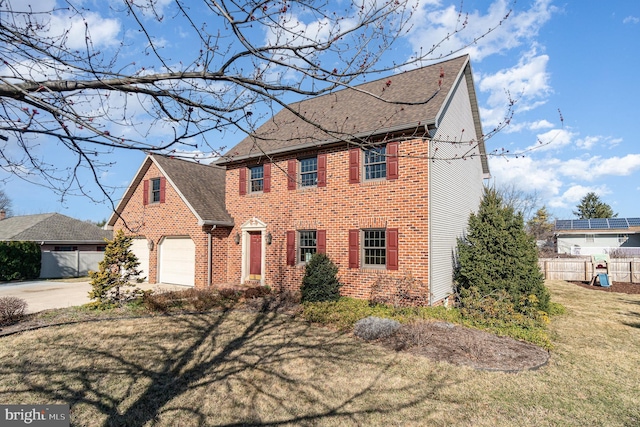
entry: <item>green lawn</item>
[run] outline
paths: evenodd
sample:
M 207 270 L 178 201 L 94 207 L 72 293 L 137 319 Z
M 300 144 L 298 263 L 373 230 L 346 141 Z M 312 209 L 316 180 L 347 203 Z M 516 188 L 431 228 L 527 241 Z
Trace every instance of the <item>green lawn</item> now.
M 347 425 L 578 426 L 631 426 L 640 425 L 640 296 L 608 293 L 583 289 L 560 281 L 549 282 L 553 300 L 566 306 L 568 314 L 554 317 L 550 326 L 555 346 L 550 363 L 542 369 L 514 374 L 474 371 L 406 354 L 391 352 L 342 334 L 277 315 L 234 311 L 142 319 L 104 321 L 53 327 L 0 338 L 0 403 L 71 403 L 72 425 L 181 426 L 204 425 Z

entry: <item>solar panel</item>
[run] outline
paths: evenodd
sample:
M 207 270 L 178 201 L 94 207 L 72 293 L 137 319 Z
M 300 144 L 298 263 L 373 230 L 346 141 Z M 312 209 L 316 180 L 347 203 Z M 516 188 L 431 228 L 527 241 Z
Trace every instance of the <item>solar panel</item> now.
M 570 230 L 572 227 L 572 221 L 570 220 L 556 220 L 555 227 L 556 230 Z
M 610 218 L 609 221 L 610 228 L 617 228 L 615 229 L 624 228 L 628 228 L 627 218 Z
M 573 223 L 573 229 L 589 229 L 589 220 L 574 220 Z
M 592 229 L 609 229 L 609 225 L 606 218 L 598 218 L 596 219 L 590 219 L 589 221 L 591 230 Z
M 640 218 L 627 218 L 627 220 L 629 224 L 629 226 L 640 226 Z

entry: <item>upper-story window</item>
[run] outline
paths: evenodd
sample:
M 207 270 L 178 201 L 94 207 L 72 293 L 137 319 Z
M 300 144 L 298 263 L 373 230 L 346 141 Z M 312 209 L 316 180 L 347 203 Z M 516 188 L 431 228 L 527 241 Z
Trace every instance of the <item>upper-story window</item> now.
M 300 160 L 300 186 L 302 187 L 313 186 L 317 185 L 318 165 L 317 157 L 312 157 L 314 158 L 309 158 Z
M 363 181 L 376 180 L 397 180 L 399 176 L 399 142 L 390 142 L 386 144 L 364 149 L 357 147 L 349 149 L 349 183 L 354 185 Z
M 255 166 L 250 168 L 250 181 L 249 186 L 250 192 L 259 192 L 263 191 L 264 187 L 264 169 L 263 165 L 258 165 L 260 166 Z
M 386 155 L 386 145 L 372 148 L 364 151 L 364 170 L 365 180 L 378 179 L 386 178 L 387 174 Z
M 297 188 L 312 187 L 325 187 L 327 183 L 327 153 L 321 153 L 314 157 L 303 158 L 299 160 L 297 159 L 290 159 L 287 166 L 288 186 L 288 190 L 296 190 Z
M 154 178 L 150 180 L 151 182 L 151 188 L 150 199 L 149 199 L 151 203 L 159 203 L 161 199 L 160 195 L 161 193 L 161 179 L 159 178 Z

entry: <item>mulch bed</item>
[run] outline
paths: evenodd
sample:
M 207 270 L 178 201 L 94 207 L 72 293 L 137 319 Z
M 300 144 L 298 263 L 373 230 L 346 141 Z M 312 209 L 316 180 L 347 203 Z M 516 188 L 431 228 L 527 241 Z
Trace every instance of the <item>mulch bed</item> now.
M 587 282 L 575 281 L 569 281 L 572 283 L 583 288 L 593 290 L 607 292 L 611 292 L 629 294 L 640 294 L 640 284 L 636 283 L 622 282 L 613 281 L 612 285 L 609 287 L 602 287 L 598 285 L 591 285 Z
M 378 343 L 387 348 L 427 357 L 435 361 L 446 362 L 456 365 L 468 366 L 481 370 L 509 372 L 538 369 L 548 363 L 550 356 L 549 352 L 535 345 L 507 337 L 500 337 L 490 333 L 445 322 L 435 321 L 426 321 L 404 325 L 392 336 L 379 340 Z

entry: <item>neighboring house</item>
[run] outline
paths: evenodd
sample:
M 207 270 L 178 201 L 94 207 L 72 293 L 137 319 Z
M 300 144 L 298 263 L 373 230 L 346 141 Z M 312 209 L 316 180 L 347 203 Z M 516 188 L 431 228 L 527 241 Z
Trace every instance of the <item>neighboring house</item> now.
M 127 229 L 129 234 L 139 237 L 136 249 L 147 266 L 149 281 L 197 285 L 257 283 L 283 289 L 299 289 L 307 257 L 316 252 L 326 252 L 337 265 L 344 295 L 368 299 L 375 283 L 391 291 L 395 282 L 410 279 L 427 287 L 431 304 L 442 302 L 452 291 L 452 276 L 456 239 L 464 233 L 470 213 L 476 211 L 482 194 L 483 182 L 489 175 L 469 57 L 465 56 L 289 105 L 231 150 L 214 167 L 153 155 L 147 157 L 106 226 Z M 296 113 L 301 113 L 315 124 L 300 119 Z M 185 261 L 173 261 L 180 253 Z
M 91 254 L 87 252 L 102 252 L 106 246 L 105 238 L 112 239 L 112 232 L 104 230 L 93 224 L 56 213 L 17 216 L 6 218 L 0 210 L 0 241 L 31 241 L 40 245 L 42 255 L 41 278 L 78 276 L 87 274 L 89 269 L 97 269 L 98 261 L 103 258 L 101 254 Z
M 598 219 L 570 220 L 556 220 L 554 229 L 557 245 L 558 254 L 586 255 L 601 254 L 640 255 L 640 218 L 600 218 Z

